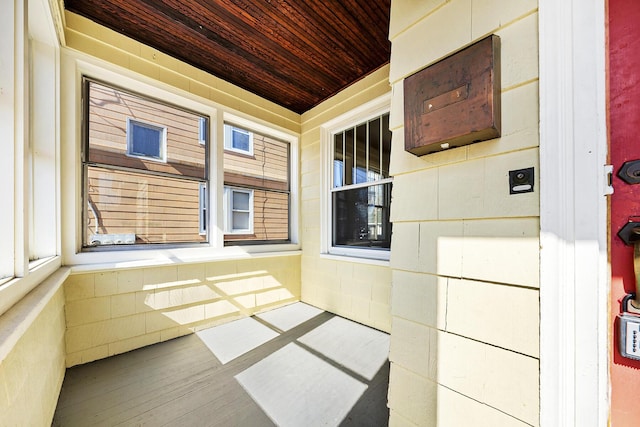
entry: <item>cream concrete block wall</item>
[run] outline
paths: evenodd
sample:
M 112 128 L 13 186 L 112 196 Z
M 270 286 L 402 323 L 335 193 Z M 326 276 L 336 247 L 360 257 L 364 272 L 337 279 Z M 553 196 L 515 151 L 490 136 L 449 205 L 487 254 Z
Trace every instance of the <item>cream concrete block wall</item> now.
M 301 156 L 301 240 L 303 244 L 302 269 L 302 301 L 361 323 L 388 332 L 391 328 L 390 300 L 391 272 L 387 264 L 379 262 L 375 263 L 366 263 L 355 258 L 321 255 L 321 226 L 322 216 L 320 211 L 321 187 L 321 126 L 331 120 L 389 92 L 389 67 L 385 66 L 367 77 L 302 115 Z
M 65 373 L 64 316 L 64 294 L 61 284 L 61 280 L 56 283 L 43 283 L 0 317 L 0 426 L 42 426 L 51 424 Z M 5 334 L 21 334 L 15 342 Z M 40 311 L 35 316 L 32 311 Z
M 532 167 L 539 176 L 538 132 L 538 18 L 536 1 L 486 0 L 392 0 L 390 31 L 392 46 L 390 79 L 393 89 L 390 125 L 393 132 L 391 172 L 394 177 L 392 204 L 393 234 L 391 256 L 392 280 L 391 377 L 389 390 L 390 424 L 408 426 L 504 425 L 509 426 L 539 425 L 539 187 L 537 179 L 532 193 L 509 195 L 508 174 L 510 170 Z M 419 157 L 404 151 L 403 80 L 417 71 L 489 34 L 497 34 L 501 37 L 502 134 L 500 138 Z
M 191 333 L 201 329 L 300 300 L 300 255 L 291 255 L 193 264 L 189 264 L 73 274 L 64 283 L 66 302 L 66 363 L 69 367 L 117 354 Z

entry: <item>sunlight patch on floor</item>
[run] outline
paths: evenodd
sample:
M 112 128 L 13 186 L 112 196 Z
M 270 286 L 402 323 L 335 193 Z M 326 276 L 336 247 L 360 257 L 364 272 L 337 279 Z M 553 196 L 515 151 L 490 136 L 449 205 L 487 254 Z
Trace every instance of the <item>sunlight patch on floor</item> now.
M 322 313 L 323 313 L 323 310 L 303 303 L 294 303 L 280 308 L 259 314 L 255 316 L 276 327 L 282 331 L 288 331 Z
M 367 386 L 349 375 L 317 357 L 294 343 L 290 343 L 239 374 L 235 377 L 254 400 L 278 426 L 329 425 L 338 425 L 347 415 L 365 391 Z
M 389 335 L 354 322 L 340 317 L 334 317 L 322 325 L 302 336 L 298 341 L 330 359 L 360 375 L 368 380 L 372 379 L 386 361 L 389 353 L 390 339 Z
M 279 334 L 256 320 L 252 318 L 245 318 L 225 324 L 196 332 L 196 334 L 223 365 L 234 359 L 254 349 L 278 336 Z

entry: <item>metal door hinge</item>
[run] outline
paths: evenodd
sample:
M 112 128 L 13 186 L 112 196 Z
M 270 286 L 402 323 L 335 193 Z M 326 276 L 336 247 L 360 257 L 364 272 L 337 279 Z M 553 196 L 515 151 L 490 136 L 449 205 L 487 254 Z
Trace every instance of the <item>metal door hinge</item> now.
M 603 195 L 607 196 L 613 194 L 614 190 L 612 182 L 613 170 L 613 165 L 604 165 L 604 182 Z

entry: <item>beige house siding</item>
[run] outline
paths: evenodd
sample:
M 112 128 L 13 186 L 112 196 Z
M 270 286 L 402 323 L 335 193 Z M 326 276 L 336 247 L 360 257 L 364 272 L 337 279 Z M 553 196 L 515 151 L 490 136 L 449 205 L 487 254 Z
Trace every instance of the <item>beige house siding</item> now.
M 68 367 L 103 358 L 194 332 L 201 329 L 300 300 L 300 256 L 280 256 L 226 261 L 133 269 L 121 269 L 98 272 L 73 274 L 64 282 L 66 323 L 66 363 Z
M 321 126 L 327 122 L 389 92 L 390 88 L 388 80 L 389 67 L 385 66 L 302 116 L 301 157 L 301 240 L 303 244 L 302 269 L 302 300 L 308 303 L 372 327 L 389 332 L 391 324 L 390 308 L 391 270 L 383 263 L 373 264 L 346 257 L 329 257 L 322 254 L 320 241 L 321 227 L 320 201 L 322 189 L 321 184 Z
M 518 426 L 539 425 L 539 186 L 537 182 L 533 193 L 509 195 L 508 171 L 534 166 L 538 178 L 538 41 L 537 3 L 533 1 L 434 0 L 418 4 L 407 0 L 393 0 L 390 29 L 392 45 L 390 80 L 393 86 L 391 125 L 393 132 L 391 173 L 394 177 L 392 208 L 393 233 L 391 257 L 392 279 L 392 306 L 391 365 L 389 399 L 391 425 L 447 425 Z M 492 33 L 500 35 L 502 64 L 502 138 L 419 157 L 404 151 L 403 79 L 449 54 Z
M 254 240 L 289 240 L 289 221 L 290 161 L 289 144 L 264 135 L 253 133 L 253 156 L 228 150 L 224 150 L 224 182 L 225 186 L 254 189 L 253 202 L 253 234 L 226 234 L 224 238 L 226 242 Z

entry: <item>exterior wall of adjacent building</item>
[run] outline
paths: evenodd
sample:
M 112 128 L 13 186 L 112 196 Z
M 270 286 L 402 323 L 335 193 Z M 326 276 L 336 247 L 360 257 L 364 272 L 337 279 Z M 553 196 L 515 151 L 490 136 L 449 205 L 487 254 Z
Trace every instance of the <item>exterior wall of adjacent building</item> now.
M 391 254 L 392 292 L 391 365 L 389 399 L 391 425 L 537 425 L 539 418 L 539 184 L 535 183 L 533 193 L 509 195 L 509 170 L 533 167 L 539 177 L 538 88 L 538 17 L 536 1 L 482 0 L 432 0 L 418 3 L 406 0 L 393 0 L 391 10 L 390 37 L 392 44 L 390 81 L 393 86 L 391 126 L 393 133 L 391 172 L 394 177 L 392 208 L 393 234 Z M 404 151 L 403 80 L 417 71 L 490 34 L 497 34 L 501 39 L 501 73 L 502 133 L 500 138 L 419 157 Z
M 334 256 L 324 253 L 321 243 L 322 221 L 331 221 L 321 211 L 321 199 L 323 191 L 328 193 L 329 189 L 321 185 L 323 169 L 321 151 L 322 126 L 338 117 L 382 96 L 389 95 L 389 66 L 387 65 L 311 110 L 302 115 L 301 151 L 301 239 L 303 243 L 302 266 L 302 301 L 389 333 L 391 324 L 390 309 L 391 271 L 386 261 L 371 261 L 343 256 Z

